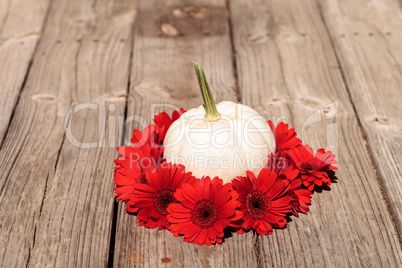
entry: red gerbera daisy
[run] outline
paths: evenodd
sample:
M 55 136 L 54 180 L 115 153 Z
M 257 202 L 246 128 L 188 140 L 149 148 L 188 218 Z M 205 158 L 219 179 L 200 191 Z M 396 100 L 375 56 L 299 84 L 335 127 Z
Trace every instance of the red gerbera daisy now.
M 267 122 L 271 129 L 273 133 L 275 139 L 276 145 L 276 151 L 282 153 L 288 150 L 293 147 L 300 145 L 303 142 L 296 136 L 297 134 L 294 128 L 289 128 L 288 124 L 281 122 L 275 127 L 275 126 L 271 120 L 267 121 Z
M 200 180 L 196 180 L 193 184 L 183 184 L 182 188 L 177 190 L 175 194 L 176 199 L 182 203 L 170 204 L 168 210 L 170 213 L 167 218 L 171 224 L 171 230 L 175 236 L 180 234 L 184 234 L 184 241 L 201 245 L 205 244 L 210 245 L 216 243 L 221 243 L 224 235 L 224 229 L 234 221 L 241 219 L 242 214 L 237 208 L 239 204 L 237 199 L 238 195 L 233 189 L 231 184 L 229 183 L 223 185 L 223 181 L 216 176 L 212 181 L 208 176 Z
M 163 139 L 161 133 L 162 131 L 158 126 L 154 125 L 149 125 L 141 132 L 140 130 L 136 129 L 133 130 L 133 136 L 131 140 L 131 144 L 132 143 L 134 147 L 140 147 L 144 145 L 145 144 L 150 144 L 152 148 L 153 147 L 158 147 L 162 145 L 163 145 Z
M 273 227 L 283 228 L 287 222 L 285 217 L 287 213 L 291 212 L 291 205 L 290 205 L 292 198 L 288 195 L 289 183 L 285 180 L 277 180 L 277 175 L 268 168 L 263 168 L 256 179 L 255 175 L 251 172 L 247 170 L 247 177 L 239 177 L 231 182 L 239 195 L 240 208 L 243 213 L 243 222 L 238 233 L 242 233 L 252 228 L 262 235 L 272 234 Z
M 314 156 L 314 151 L 307 145 L 299 146 L 292 148 L 288 154 L 294 166 L 299 170 L 303 185 L 307 187 L 311 192 L 314 188 L 314 185 L 320 186 L 324 183 L 329 186 L 331 185 L 331 181 L 326 171 L 331 170 L 337 170 L 337 167 L 333 166 L 333 165 L 338 163 L 335 159 L 335 155 L 330 151 L 326 151 L 322 148 L 317 151 Z
M 268 160 L 268 167 L 274 172 L 278 175 L 278 179 L 286 180 L 289 181 L 289 187 L 290 185 L 289 193 L 292 198 L 291 204 L 292 212 L 296 217 L 299 217 L 298 212 L 307 213 L 309 209 L 307 204 L 311 204 L 311 191 L 307 189 L 301 189 L 302 181 L 299 176 L 299 170 L 294 168 L 285 157 L 284 157 L 278 152 L 274 153 L 276 154 L 270 153 Z
M 173 111 L 172 115 L 172 119 L 166 112 L 162 112 L 155 116 L 153 120 L 155 124 L 159 127 L 161 131 L 160 132 L 161 139 L 164 140 L 167 131 L 171 124 L 179 118 L 182 114 L 186 112 L 183 108 L 181 108 L 178 110 Z
M 149 228 L 153 228 L 158 227 L 160 230 L 169 226 L 166 216 L 168 215 L 167 209 L 169 204 L 178 202 L 174 195 L 177 189 L 181 187 L 183 183 L 194 183 L 195 177 L 191 175 L 191 172 L 185 172 L 185 167 L 182 165 L 178 165 L 165 162 L 159 165 L 157 170 L 152 166 L 145 171 L 145 176 L 148 184 L 135 184 L 130 200 L 138 210 L 137 218 L 140 226 L 144 225 Z
M 149 144 L 146 144 L 140 148 L 120 146 L 116 150 L 123 156 L 117 158 L 115 161 L 116 166 L 115 167 L 114 177 L 116 200 L 124 201 L 125 202 L 129 201 L 133 188 L 134 184 L 139 183 L 147 183 L 143 171 L 151 166 L 158 166 L 162 159 L 163 147 L 152 149 Z M 136 212 L 135 208 L 127 206 L 127 211 L 132 212 Z
M 290 165 L 289 162 L 289 160 L 279 152 L 278 151 L 274 154 L 275 153 L 271 153 L 268 157 L 268 162 L 267 167 L 269 168 L 278 175 L 284 170 L 287 170 Z
M 290 190 L 290 194 L 292 198 L 291 207 L 292 205 L 292 213 L 297 217 L 299 217 L 298 212 L 301 212 L 305 214 L 308 214 L 309 208 L 307 204 L 311 204 L 311 196 L 312 192 L 308 189 L 298 188 L 299 189 L 294 189 Z

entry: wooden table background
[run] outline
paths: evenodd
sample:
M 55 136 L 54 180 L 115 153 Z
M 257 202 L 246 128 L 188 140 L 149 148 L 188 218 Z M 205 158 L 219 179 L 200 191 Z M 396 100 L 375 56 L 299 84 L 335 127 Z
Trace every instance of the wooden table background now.
M 401 239 L 402 229 L 402 155 L 402 2 L 395 0 L 249 0 L 183 1 L 129 0 L 0 0 L 0 267 L 103 267 L 107 266 L 182 267 L 214 266 L 221 267 L 402 267 Z M 133 128 L 141 126 L 133 115 L 139 115 L 151 122 L 150 104 L 166 103 L 186 108 L 196 107 L 202 102 L 191 61 L 200 63 L 205 69 L 216 99 L 238 101 L 253 107 L 268 119 L 281 117 L 300 133 L 306 121 L 312 123 L 304 130 L 304 141 L 317 149 L 337 137 L 338 144 L 329 144 L 339 159 L 338 182 L 333 184 L 330 191 L 314 194 L 310 214 L 293 219 L 285 229 L 277 230 L 270 236 L 257 236 L 251 232 L 241 235 L 234 234 L 221 245 L 206 247 L 189 244 L 165 231 L 152 230 L 137 226 L 136 217 L 125 214 L 125 204 L 114 204 L 113 181 L 113 160 L 117 157 L 116 146 L 122 143 L 121 137 L 112 133 L 123 133 L 122 120 L 131 119 L 124 132 L 126 139 L 131 138 Z M 98 142 L 94 148 L 81 148 L 74 145 L 65 131 L 67 114 L 74 105 L 92 102 L 96 108 L 77 111 L 71 121 L 71 128 L 77 141 Z M 106 123 L 99 123 L 99 114 L 107 117 Z

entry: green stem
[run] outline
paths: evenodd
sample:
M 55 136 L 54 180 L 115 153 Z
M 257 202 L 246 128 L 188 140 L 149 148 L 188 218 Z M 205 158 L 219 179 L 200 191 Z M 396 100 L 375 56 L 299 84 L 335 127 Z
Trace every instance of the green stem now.
M 204 102 L 204 108 L 206 112 L 204 118 L 205 116 L 205 119 L 212 122 L 221 119 L 221 114 L 218 112 L 210 89 L 203 69 L 199 64 L 193 63 L 191 64 L 194 66 L 198 81 L 201 91 Z

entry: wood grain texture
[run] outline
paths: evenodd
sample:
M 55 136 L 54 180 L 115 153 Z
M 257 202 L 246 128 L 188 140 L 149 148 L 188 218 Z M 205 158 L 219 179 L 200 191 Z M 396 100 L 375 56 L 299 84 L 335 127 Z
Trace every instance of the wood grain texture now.
M 330 191 L 314 194 L 310 214 L 295 218 L 288 225 L 286 229 L 276 230 L 272 236 L 259 236 L 257 244 L 260 266 L 277 267 L 398 267 L 402 265 L 402 255 L 396 232 L 391 221 L 366 149 L 356 117 L 326 28 L 320 16 L 319 9 L 314 1 L 294 1 L 290 2 L 277 0 L 264 1 L 260 0 L 249 1 L 231 0 L 230 6 L 240 87 L 243 103 L 254 107 L 268 118 L 279 119 L 288 122 L 295 127 L 299 135 L 303 133 L 303 141 L 315 148 L 324 147 L 335 152 L 339 161 L 338 182 L 333 184 Z
M 195 61 L 203 66 L 216 101 L 227 100 L 235 101 L 236 97 L 229 30 L 224 1 L 168 1 L 164 2 L 152 1 L 142 1 L 139 5 L 135 30 L 131 84 L 127 116 L 140 115 L 149 124 L 153 113 L 152 104 L 167 104 L 186 108 L 198 107 L 202 102 L 194 70 L 190 63 Z M 209 246 L 200 246 L 183 242 L 183 237 L 175 237 L 167 231 L 153 230 L 137 226 L 137 221 L 135 216 L 128 215 L 125 211 L 125 204 L 120 204 L 117 225 L 114 267 L 220 267 L 255 267 L 257 263 L 254 246 L 254 238 L 251 233 L 240 235 L 234 234 L 221 245 Z M 128 125 L 126 135 L 128 141 L 132 136 L 132 130 L 136 128 L 143 129 L 142 121 L 138 120 Z M 170 106 L 157 107 L 168 112 L 172 111 Z M 161 260 L 165 258 L 168 258 L 169 264 Z M 193 9 L 192 5 L 205 9 Z
M 402 235 L 402 170 L 400 166 L 402 159 L 402 88 L 402 51 L 401 47 L 402 33 L 402 10 L 400 1 L 374 1 L 361 0 L 357 1 L 318 1 L 322 11 L 322 15 L 334 44 L 335 50 L 342 68 L 348 89 L 361 124 L 381 184 L 389 205 L 390 210 L 400 236 Z
M 1 109 L 0 118 L 0 147 L 6 132 L 23 83 L 28 71 L 31 60 L 40 37 L 42 28 L 46 17 L 49 4 L 49 0 L 28 1 L 24 0 L 0 0 L 0 105 Z
M 0 0 L 0 184 L 0 267 L 107 267 L 110 251 L 114 252 L 112 265 L 119 267 L 402 267 L 402 254 L 396 231 L 389 216 L 384 196 L 388 199 L 389 207 L 397 227 L 401 231 L 401 108 L 401 52 L 401 5 L 395 0 L 385 1 L 307 0 L 303 1 L 257 0 L 229 0 L 230 18 L 224 0 L 194 1 L 164 1 L 100 0 Z M 125 140 L 130 140 L 134 128 L 142 129 L 158 111 L 199 106 L 202 102 L 192 65 L 193 60 L 204 67 L 216 101 L 229 100 L 236 101 L 236 71 L 239 78 L 242 102 L 253 107 L 267 118 L 289 122 L 315 150 L 322 146 L 336 153 L 339 161 L 338 181 L 328 190 L 314 194 L 310 214 L 293 219 L 284 230 L 275 230 L 272 236 L 253 236 L 252 232 L 227 238 L 223 244 L 209 247 L 189 244 L 167 232 L 138 227 L 136 218 L 125 213 L 125 204 L 118 204 L 116 240 L 113 231 L 113 160 L 118 155 L 114 147 L 120 142 L 125 114 L 129 122 L 126 127 Z M 64 130 L 69 122 L 74 138 L 94 148 L 80 148 Z M 372 162 L 377 170 L 384 194 L 380 190 Z M 235 49 L 236 62 L 232 62 L 232 44 Z M 79 109 L 83 103 L 90 103 L 89 109 Z
M 42 39 L 34 58 L 32 67 L 0 154 L 0 219 L 0 267 L 24 266 L 41 267 L 107 267 L 113 212 L 113 160 L 117 155 L 115 148 L 120 139 L 118 117 L 124 118 L 131 48 L 132 28 L 135 16 L 135 1 L 53 1 Z M 92 103 L 95 107 L 78 111 L 70 117 L 72 133 L 79 142 L 98 142 L 94 148 L 79 148 L 64 132 L 67 114 L 75 104 Z M 102 123 L 102 114 L 107 121 Z M 116 119 L 113 125 L 109 118 Z M 107 139 L 103 145 L 103 136 Z

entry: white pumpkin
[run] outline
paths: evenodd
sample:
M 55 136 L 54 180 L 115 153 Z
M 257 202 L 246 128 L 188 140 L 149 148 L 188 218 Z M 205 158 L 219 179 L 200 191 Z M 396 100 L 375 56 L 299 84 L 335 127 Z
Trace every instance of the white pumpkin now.
M 245 176 L 248 169 L 256 174 L 267 164 L 268 156 L 271 152 L 275 152 L 275 142 L 270 128 L 263 117 L 250 107 L 232 102 L 226 101 L 220 103 L 215 106 L 204 72 L 199 65 L 193 64 L 196 70 L 205 105 L 190 110 L 185 113 L 169 127 L 164 142 L 164 156 L 168 162 L 186 165 L 187 170 L 197 177 L 208 176 L 212 177 L 219 176 L 226 184 L 238 176 Z

